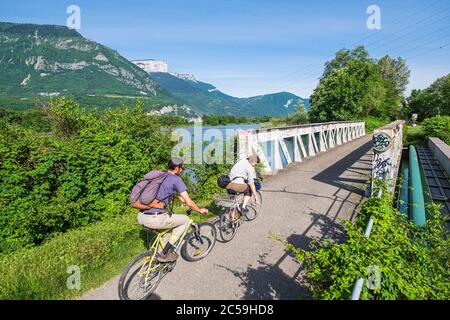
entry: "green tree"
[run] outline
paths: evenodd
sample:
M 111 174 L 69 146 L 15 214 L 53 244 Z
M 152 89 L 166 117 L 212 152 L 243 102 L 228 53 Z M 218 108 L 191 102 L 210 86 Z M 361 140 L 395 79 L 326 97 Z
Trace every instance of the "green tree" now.
M 392 120 L 403 116 L 405 103 L 403 95 L 409 80 L 410 72 L 405 61 L 399 57 L 394 59 L 386 55 L 377 61 L 370 56 L 363 46 L 358 46 L 352 50 L 342 49 L 337 52 L 334 59 L 326 62 L 323 74 L 317 87 L 311 97 L 312 107 L 310 117 L 312 121 L 326 121 L 359 119 L 369 115 L 382 119 Z
M 404 93 L 409 82 L 410 72 L 405 60 L 400 57 L 393 59 L 389 55 L 385 55 L 377 62 L 381 76 L 387 81 L 391 82 L 393 86 L 395 95 L 400 96 Z
M 381 115 L 387 116 L 392 120 L 405 117 L 403 111 L 405 104 L 405 99 L 403 95 L 409 82 L 410 71 L 406 63 L 406 61 L 399 57 L 394 59 L 387 55 L 384 55 L 377 63 L 380 74 L 384 81 L 384 86 L 386 90 L 385 103 L 385 108 L 383 108 Z
M 382 114 L 384 107 L 386 90 L 376 64 L 358 59 L 353 59 L 342 68 L 335 69 L 328 75 L 320 80 L 318 85 L 311 96 L 311 102 L 312 106 L 310 114 L 311 120 L 316 122 L 335 121 L 340 121 L 361 118 L 369 114 Z
M 423 90 L 413 90 L 407 100 L 410 113 L 417 113 L 420 121 L 421 120 L 438 115 L 450 115 L 450 74 L 437 79 L 436 81 L 427 88 Z
M 296 104 L 296 108 L 293 114 L 289 115 L 287 118 L 287 123 L 291 125 L 305 124 L 309 122 L 309 116 L 304 104 L 303 100 L 299 99 Z
M 375 62 L 370 57 L 369 53 L 365 50 L 364 46 L 357 46 L 352 50 L 346 49 L 342 49 L 336 52 L 334 59 L 325 63 L 324 71 L 322 77 L 323 78 L 331 74 L 333 70 L 340 69 L 346 67 L 350 62 L 354 60 L 358 60 L 366 62 Z
M 39 244 L 56 233 L 62 232 L 121 214 L 128 205 L 129 193 L 132 187 L 145 173 L 154 168 L 162 168 L 170 156 L 172 144 L 169 133 L 162 132 L 155 118 L 146 114 L 142 103 L 138 103 L 133 109 L 123 108 L 101 112 L 88 112 L 83 110 L 71 99 L 61 99 L 52 100 L 46 111 L 50 117 L 52 134 L 41 133 L 16 123 L 0 120 L 0 251 L 11 251 L 17 248 Z

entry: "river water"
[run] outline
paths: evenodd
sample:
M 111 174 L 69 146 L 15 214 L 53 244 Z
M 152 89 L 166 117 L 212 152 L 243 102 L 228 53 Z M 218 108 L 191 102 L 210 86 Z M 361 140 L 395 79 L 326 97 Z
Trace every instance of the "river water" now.
M 185 154 L 180 155 L 185 159 L 187 164 L 196 163 L 200 162 L 196 159 L 196 152 L 198 152 L 200 159 L 201 157 L 200 163 L 203 163 L 207 162 L 205 154 L 208 154 L 207 150 L 208 146 L 216 146 L 219 144 L 223 146 L 215 150 L 222 154 L 221 160 L 218 160 L 219 163 L 227 162 L 228 164 L 230 158 L 226 158 L 227 151 L 230 157 L 235 153 L 229 150 L 229 145 L 227 146 L 226 142 L 228 142 L 233 138 L 234 138 L 239 130 L 244 130 L 257 129 L 262 126 L 259 124 L 237 124 L 235 125 L 211 126 L 201 126 L 179 127 L 173 129 L 172 132 L 173 140 L 176 140 L 188 143 L 191 147 L 190 151 L 191 155 L 190 157 Z M 191 185 L 195 191 L 198 180 L 198 178 L 194 170 L 186 166 L 184 174 L 191 181 Z M 232 159 L 229 164 L 233 164 L 236 159 Z M 175 151 L 175 155 L 179 155 L 179 153 Z
M 201 141 L 204 142 L 214 142 L 218 138 L 219 132 L 224 139 L 229 138 L 235 135 L 240 130 L 244 130 L 257 129 L 262 126 L 259 124 L 233 124 L 235 125 L 213 126 L 198 126 L 182 127 L 174 128 L 173 131 L 181 133 L 188 132 L 193 137 L 195 142 Z

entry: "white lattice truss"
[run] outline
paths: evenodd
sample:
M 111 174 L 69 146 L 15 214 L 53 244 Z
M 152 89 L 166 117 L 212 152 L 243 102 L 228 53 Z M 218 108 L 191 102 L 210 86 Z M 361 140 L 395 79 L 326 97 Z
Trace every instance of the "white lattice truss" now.
M 330 122 L 323 123 L 294 126 L 264 129 L 248 130 L 242 130 L 238 132 L 239 142 L 239 155 L 241 159 L 251 154 L 257 154 L 261 160 L 265 167 L 265 174 L 274 174 L 278 170 L 283 168 L 280 150 L 283 154 L 287 164 L 294 162 L 300 162 L 305 158 L 314 156 L 320 152 L 324 152 L 330 149 L 348 142 L 365 135 L 365 122 Z M 273 141 L 273 168 L 270 167 L 269 162 L 260 143 L 264 143 Z M 293 160 L 284 140 L 293 138 L 293 144 L 294 148 L 293 153 Z

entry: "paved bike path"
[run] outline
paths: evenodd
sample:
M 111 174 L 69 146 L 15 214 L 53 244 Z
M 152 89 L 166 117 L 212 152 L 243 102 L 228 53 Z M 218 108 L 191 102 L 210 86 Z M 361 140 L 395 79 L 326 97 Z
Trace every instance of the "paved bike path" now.
M 271 239 L 270 232 L 276 234 L 300 247 L 307 248 L 311 240 L 327 237 L 342 241 L 343 229 L 341 222 L 344 219 L 352 219 L 356 214 L 358 205 L 364 197 L 365 183 L 370 174 L 371 158 L 370 134 L 314 157 L 292 165 L 264 181 L 262 190 L 263 206 L 261 213 L 256 220 L 242 224 L 233 240 L 228 243 L 217 242 L 212 252 L 203 260 L 196 262 L 188 262 L 180 259 L 174 270 L 164 278 L 155 292 L 153 299 L 309 299 L 308 292 L 302 282 L 302 266 L 291 255 L 286 253 L 282 244 Z M 83 295 L 80 299 L 118 299 L 117 288 L 119 275 L 100 287 Z

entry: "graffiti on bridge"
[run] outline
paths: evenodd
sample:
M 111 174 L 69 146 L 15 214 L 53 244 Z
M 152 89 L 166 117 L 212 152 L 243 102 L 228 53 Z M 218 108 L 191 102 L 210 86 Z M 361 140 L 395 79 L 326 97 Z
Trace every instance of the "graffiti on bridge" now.
M 381 153 L 375 153 L 374 156 L 373 166 L 372 173 L 373 178 L 378 179 L 385 180 L 383 179 L 389 178 L 392 171 L 392 159 L 385 154 Z
M 391 137 L 387 134 L 383 132 L 380 132 L 373 135 L 373 149 L 378 152 L 383 152 L 390 148 L 391 144 Z

